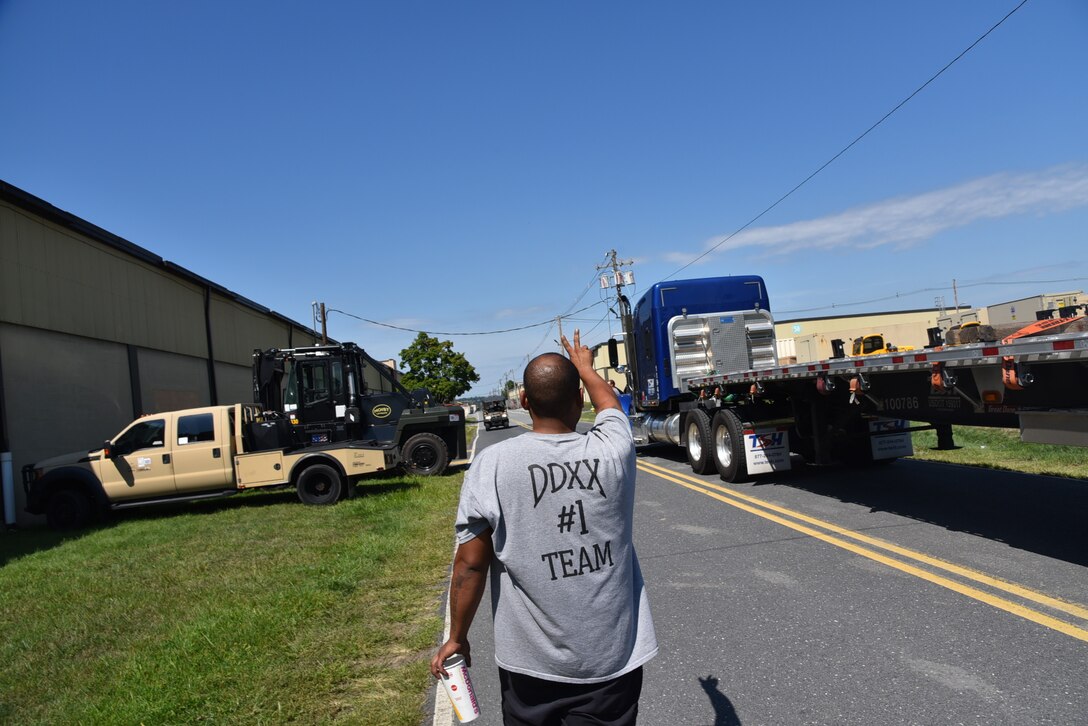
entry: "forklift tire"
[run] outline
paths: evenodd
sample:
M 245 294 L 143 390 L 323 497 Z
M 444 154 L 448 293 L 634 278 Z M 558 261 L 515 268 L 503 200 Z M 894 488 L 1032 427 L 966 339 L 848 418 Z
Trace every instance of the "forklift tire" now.
M 343 481 L 338 471 L 331 466 L 324 464 L 315 464 L 305 469 L 299 476 L 297 483 L 297 491 L 299 499 L 306 505 L 329 505 L 334 504 L 340 499 L 343 489 Z
M 714 463 L 712 455 L 710 429 L 710 416 L 701 409 L 696 409 L 689 412 L 686 418 L 687 443 L 685 448 L 688 461 L 693 471 L 697 474 L 706 474 L 714 471 Z
M 720 409 L 712 419 L 711 430 L 712 451 L 715 466 L 721 479 L 727 482 L 737 482 L 747 478 L 745 440 L 740 419 L 734 412 L 728 409 Z
M 425 432 L 416 434 L 409 438 L 402 448 L 401 455 L 401 466 L 408 474 L 423 476 L 431 476 L 443 474 L 448 464 L 449 456 L 445 442 L 436 434 Z
M 92 503 L 86 494 L 77 488 L 66 487 L 54 491 L 49 497 L 46 507 L 46 517 L 48 526 L 55 530 L 73 530 L 82 528 L 90 522 L 92 513 Z

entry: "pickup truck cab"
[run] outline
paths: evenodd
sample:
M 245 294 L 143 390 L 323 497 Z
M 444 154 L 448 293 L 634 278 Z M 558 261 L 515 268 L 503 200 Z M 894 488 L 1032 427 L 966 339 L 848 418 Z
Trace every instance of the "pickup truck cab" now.
M 300 499 L 307 504 L 331 504 L 352 493 L 355 478 L 389 469 L 399 464 L 396 447 L 343 443 L 306 446 L 282 446 L 282 421 L 264 420 L 257 405 L 235 404 L 157 413 L 138 418 L 101 447 L 43 460 L 22 469 L 27 512 L 46 515 L 49 526 L 62 529 L 82 526 L 103 511 L 160 503 L 228 496 L 250 488 L 290 485 L 296 488 Z

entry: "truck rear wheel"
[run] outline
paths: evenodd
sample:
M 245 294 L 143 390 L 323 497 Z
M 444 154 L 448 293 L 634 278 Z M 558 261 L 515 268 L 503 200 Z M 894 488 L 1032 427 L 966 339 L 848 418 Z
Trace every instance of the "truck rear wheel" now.
M 314 464 L 306 469 L 299 475 L 297 483 L 297 491 L 299 499 L 307 505 L 328 505 L 336 503 L 340 499 L 343 489 L 343 482 L 340 473 L 331 466 L 324 464 Z
M 66 487 L 54 491 L 49 497 L 46 507 L 46 516 L 48 527 L 57 530 L 70 530 L 82 528 L 90 522 L 92 511 L 92 503 L 84 492 L 76 488 Z
M 686 420 L 686 452 L 689 463 L 694 472 L 698 474 L 704 474 L 711 473 L 714 469 L 714 463 L 711 455 L 710 416 L 700 408 L 688 412 Z
M 401 455 L 401 466 L 409 474 L 424 476 L 439 475 L 445 471 L 449 461 L 448 451 L 444 441 L 436 434 L 425 432 L 416 434 L 409 438 L 402 448 Z
M 746 478 L 747 474 L 743 428 L 740 420 L 732 410 L 722 409 L 715 414 L 711 424 L 711 437 L 714 464 L 722 480 L 729 482 L 735 482 Z

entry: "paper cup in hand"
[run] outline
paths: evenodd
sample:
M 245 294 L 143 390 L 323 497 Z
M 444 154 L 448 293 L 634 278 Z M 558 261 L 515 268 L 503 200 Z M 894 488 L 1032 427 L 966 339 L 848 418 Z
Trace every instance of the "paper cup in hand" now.
M 456 654 L 444 660 L 442 664 L 449 676 L 440 678 L 451 701 L 458 720 L 462 723 L 470 722 L 476 719 L 480 714 L 479 706 L 472 686 L 464 656 L 460 654 Z

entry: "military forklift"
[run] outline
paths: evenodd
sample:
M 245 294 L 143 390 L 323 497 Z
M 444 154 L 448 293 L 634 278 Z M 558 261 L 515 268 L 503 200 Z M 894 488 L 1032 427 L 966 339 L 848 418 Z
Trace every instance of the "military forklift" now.
M 467 452 L 464 411 L 460 406 L 434 405 L 427 390 L 409 391 L 398 381 L 394 370 L 373 358 L 357 345 L 349 343 L 281 349 L 255 350 L 253 356 L 254 401 L 261 406 L 270 425 L 264 427 L 264 434 L 283 446 L 307 446 L 354 440 L 369 445 L 397 445 L 400 465 L 406 473 L 426 476 L 443 474 L 451 460 L 464 458 Z

